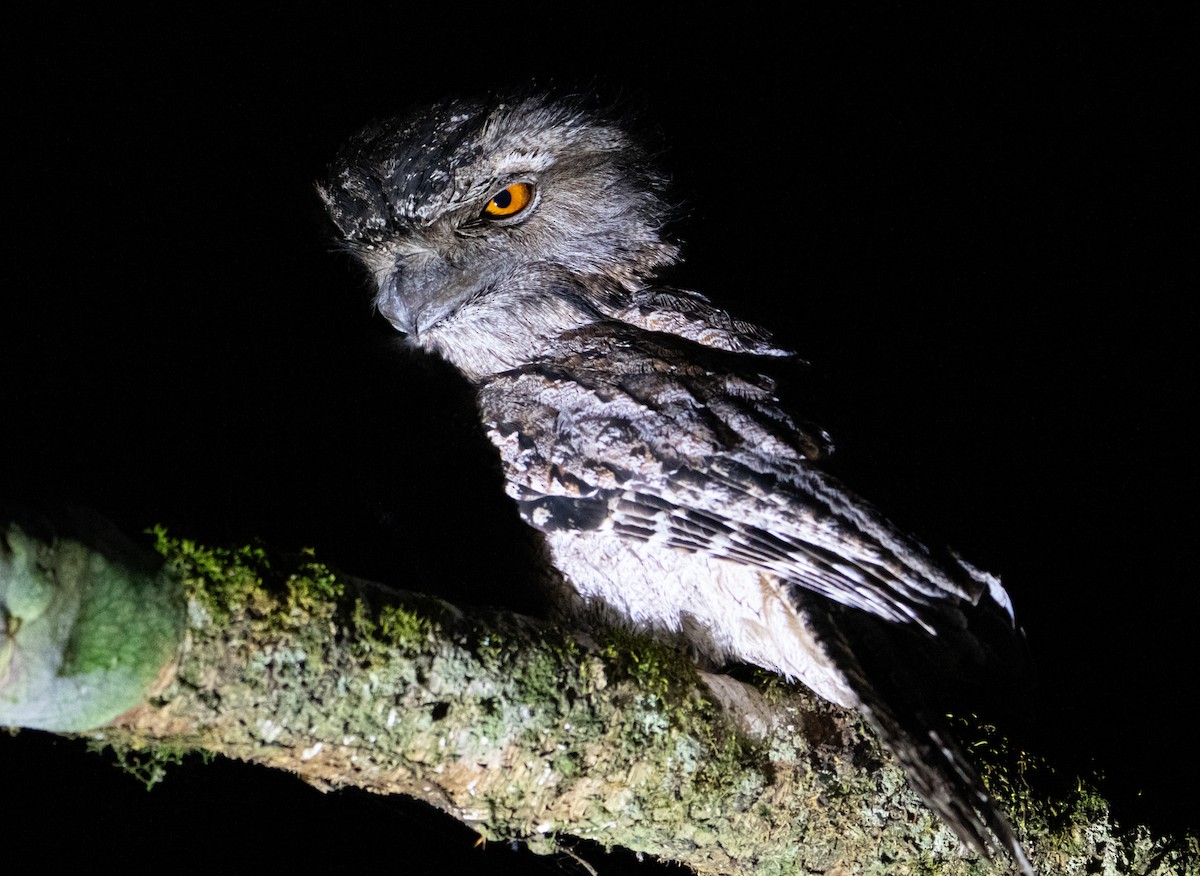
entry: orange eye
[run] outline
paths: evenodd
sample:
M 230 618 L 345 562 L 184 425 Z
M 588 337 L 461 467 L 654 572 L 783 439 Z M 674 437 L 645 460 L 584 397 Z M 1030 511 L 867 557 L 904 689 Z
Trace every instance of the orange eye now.
M 505 218 L 514 216 L 528 207 L 533 200 L 534 188 L 531 183 L 520 182 L 512 184 L 495 195 L 488 203 L 484 209 L 484 216 L 492 218 Z

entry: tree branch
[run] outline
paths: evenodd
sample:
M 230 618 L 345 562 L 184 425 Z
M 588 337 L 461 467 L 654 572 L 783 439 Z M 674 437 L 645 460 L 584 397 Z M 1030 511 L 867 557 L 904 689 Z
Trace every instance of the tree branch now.
M 155 533 L 167 565 L 155 572 L 111 539 L 36 539 L 13 525 L 0 541 L 0 724 L 75 734 L 164 758 L 197 749 L 287 770 L 322 788 L 353 786 L 423 798 L 493 840 L 521 839 L 536 850 L 555 851 L 560 835 L 583 837 L 677 861 L 701 873 L 982 873 L 994 868 L 969 856 L 908 789 L 901 772 L 854 716 L 763 673 L 748 682 L 698 672 L 686 658 L 663 645 L 626 633 L 572 631 L 500 610 L 462 611 L 444 602 L 333 573 L 309 555 L 286 561 L 257 549 L 213 550 Z M 1200 866 L 1195 837 L 1179 841 L 1117 826 L 1100 797 L 1078 783 L 1058 798 L 1035 797 L 1024 777 L 1049 770 L 1032 758 L 999 749 L 985 767 L 1042 873 L 1177 873 Z

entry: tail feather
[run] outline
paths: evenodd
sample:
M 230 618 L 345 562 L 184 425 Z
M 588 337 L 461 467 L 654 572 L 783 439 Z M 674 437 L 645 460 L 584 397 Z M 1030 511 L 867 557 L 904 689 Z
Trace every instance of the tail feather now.
M 1006 850 L 1024 876 L 1037 876 L 1006 816 L 989 794 L 977 770 L 953 736 L 941 712 L 931 700 L 929 679 L 919 678 L 906 661 L 912 654 L 897 647 L 895 628 L 863 614 L 848 612 L 816 596 L 806 596 L 804 608 L 828 656 L 845 676 L 860 701 L 859 711 L 876 732 L 882 744 L 894 755 L 904 770 L 913 789 L 968 847 L 991 860 L 995 843 Z

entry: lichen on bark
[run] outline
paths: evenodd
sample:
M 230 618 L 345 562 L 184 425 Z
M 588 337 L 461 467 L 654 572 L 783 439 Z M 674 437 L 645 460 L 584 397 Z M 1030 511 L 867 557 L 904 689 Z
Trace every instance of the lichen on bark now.
M 154 538 L 167 563 L 161 581 L 175 582 L 176 596 L 160 603 L 188 609 L 163 670 L 145 701 L 84 735 L 126 753 L 205 751 L 285 769 L 322 788 L 352 786 L 422 798 L 495 840 L 520 840 L 543 852 L 557 848 L 560 837 L 579 836 L 677 861 L 701 873 L 992 873 L 1006 869 L 965 855 L 954 837 L 908 790 L 902 773 L 855 717 L 763 672 L 748 681 L 698 672 L 685 656 L 658 642 L 618 630 L 573 630 L 499 610 L 464 611 L 439 600 L 336 574 L 308 554 L 283 559 L 260 548 L 211 550 L 157 530 Z M 999 784 L 1042 873 L 1178 873 L 1197 865 L 1194 837 L 1178 842 L 1114 825 L 1102 800 L 1084 788 L 1053 801 L 1034 796 L 1015 768 Z M 4 567 L 10 583 L 21 573 L 11 548 Z M 1020 759 L 997 746 L 996 771 Z

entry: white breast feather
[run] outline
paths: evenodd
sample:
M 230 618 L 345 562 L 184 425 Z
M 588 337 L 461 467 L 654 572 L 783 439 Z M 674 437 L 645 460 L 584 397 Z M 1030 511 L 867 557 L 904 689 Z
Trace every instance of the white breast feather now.
M 679 634 L 688 623 L 710 632 L 717 653 L 706 655 L 719 661 L 733 657 L 801 681 L 824 698 L 853 709 L 859 702 L 812 636 L 805 621 L 790 602 L 776 578 L 747 567 L 702 554 L 664 548 L 651 543 L 630 541 L 604 533 L 547 532 L 547 540 L 556 565 L 585 603 L 601 603 L 628 624 L 648 632 Z

